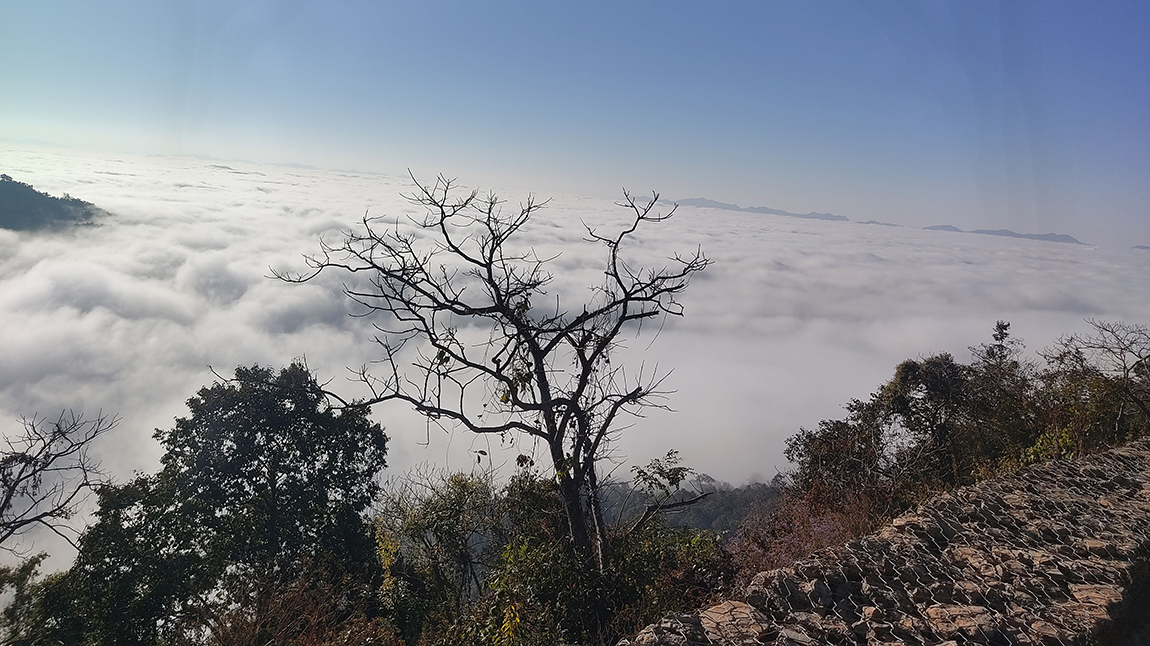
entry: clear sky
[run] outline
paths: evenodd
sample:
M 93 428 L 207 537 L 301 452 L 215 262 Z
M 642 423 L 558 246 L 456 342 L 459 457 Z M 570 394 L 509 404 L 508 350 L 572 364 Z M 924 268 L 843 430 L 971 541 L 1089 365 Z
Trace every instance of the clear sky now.
M 1150 2 L 1117 2 L 628 2 L 258 1 L 0 1 L 0 138 L 109 152 L 178 154 L 394 172 L 410 167 L 422 175 L 444 172 L 478 184 L 611 195 L 621 186 L 677 198 L 697 197 L 804 212 L 815 210 L 917 226 L 937 224 L 1071 234 L 1087 242 L 1117 245 L 1150 244 Z

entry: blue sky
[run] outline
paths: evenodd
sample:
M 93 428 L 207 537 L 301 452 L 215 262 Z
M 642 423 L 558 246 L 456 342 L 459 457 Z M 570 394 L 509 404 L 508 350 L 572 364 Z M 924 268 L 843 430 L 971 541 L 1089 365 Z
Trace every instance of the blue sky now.
M 815 210 L 917 226 L 948 223 L 962 227 L 1067 233 L 1098 244 L 1150 244 L 1150 3 L 988 2 L 403 2 L 47 2 L 0 1 L 0 138 L 111 152 L 177 154 L 394 172 L 410 167 L 423 176 L 443 171 L 473 183 L 612 196 L 621 187 L 806 212 Z

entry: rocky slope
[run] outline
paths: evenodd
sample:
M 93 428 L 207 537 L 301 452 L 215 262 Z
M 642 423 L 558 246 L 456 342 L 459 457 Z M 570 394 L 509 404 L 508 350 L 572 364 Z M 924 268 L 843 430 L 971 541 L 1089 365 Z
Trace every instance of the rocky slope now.
M 682 646 L 762 644 L 1049 644 L 1120 643 L 1150 615 L 1147 591 L 1150 575 L 1150 441 L 1144 440 L 1087 459 L 1047 463 L 933 498 L 872 536 L 816 553 L 793 566 L 757 575 L 743 597 L 695 613 L 670 615 L 619 645 Z

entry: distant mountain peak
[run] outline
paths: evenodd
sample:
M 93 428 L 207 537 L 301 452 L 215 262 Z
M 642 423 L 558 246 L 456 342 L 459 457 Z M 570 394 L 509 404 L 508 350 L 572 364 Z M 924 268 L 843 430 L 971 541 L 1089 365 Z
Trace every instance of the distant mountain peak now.
M 676 203 L 680 205 L 708 208 L 714 208 L 726 210 L 741 211 L 744 209 L 734 204 L 720 202 L 704 198 L 689 198 L 682 200 L 677 200 Z
M 736 211 L 741 212 L 767 214 L 806 219 L 812 219 L 832 221 L 850 221 L 847 217 L 835 214 L 814 212 L 800 214 L 762 206 L 742 208 L 735 204 L 725 203 L 703 198 L 688 198 L 675 202 L 680 205 Z
M 1043 234 L 1021 233 L 1006 229 L 985 230 L 985 229 L 966 231 L 948 224 L 946 225 L 938 225 L 925 227 L 926 230 L 930 230 L 987 235 L 1026 239 L 1082 245 L 1084 243 L 1071 236 L 1065 234 L 1047 233 Z

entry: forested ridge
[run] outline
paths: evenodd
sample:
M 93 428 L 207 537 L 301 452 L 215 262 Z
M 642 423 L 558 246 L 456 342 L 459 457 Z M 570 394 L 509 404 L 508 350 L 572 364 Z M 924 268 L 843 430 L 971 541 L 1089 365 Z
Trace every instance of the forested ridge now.
M 616 232 L 588 231 L 588 242 L 604 250 L 604 280 L 573 306 L 547 293 L 550 261 L 507 245 L 540 205 L 505 212 L 496 197 L 463 192 L 442 177 L 410 198 L 427 212 L 417 235 L 371 222 L 310 260 L 312 272 L 280 278 L 304 283 L 320 272 L 369 273 L 371 280 L 347 283 L 347 296 L 378 323 L 379 372 L 359 372 L 371 396 L 361 400 L 340 397 L 300 361 L 284 367 L 240 366 L 188 399 L 188 414 L 153 435 L 165 451 L 158 471 L 117 483 L 103 476 L 87 452 L 118 420 L 77 416 L 24 419 L 0 454 L 0 545 L 11 552 L 33 529 L 56 531 L 73 542 L 78 554 L 67 571 L 40 572 L 44 555 L 21 554 L 22 564 L 0 570 L 5 606 L 0 614 L 0 636 L 9 644 L 265 645 L 612 644 L 671 611 L 702 607 L 764 571 L 867 532 L 933 494 L 1052 458 L 1086 455 L 1150 433 L 1150 331 L 1143 325 L 1090 320 L 1090 333 L 1067 335 L 1032 356 L 1001 320 L 965 363 L 947 352 L 905 360 L 872 394 L 846 402 L 843 417 L 798 430 L 785 444 L 792 469 L 769 482 L 734 487 L 691 469 L 689 457 L 672 450 L 616 479 L 600 468 L 622 416 L 665 405 L 661 374 L 624 372 L 611 355 L 643 321 L 684 314 L 676 298 L 709 262 L 701 252 L 669 258 L 666 268 L 641 269 L 626 262 L 628 235 L 672 216 L 658 210 L 658 196 L 619 202 L 629 222 Z M 389 402 L 405 402 L 438 424 L 542 447 L 519 455 L 511 472 L 385 471 L 390 439 L 370 411 Z M 89 491 L 96 509 L 87 527 L 75 527 L 73 514 Z
M 34 189 L 31 185 L 15 180 L 7 174 L 0 174 L 0 228 L 15 230 L 34 230 L 59 227 L 71 224 L 87 224 L 101 211 L 92 204 L 66 194 L 58 198 Z

